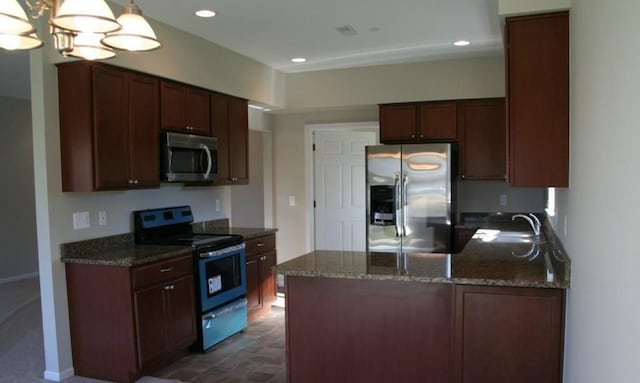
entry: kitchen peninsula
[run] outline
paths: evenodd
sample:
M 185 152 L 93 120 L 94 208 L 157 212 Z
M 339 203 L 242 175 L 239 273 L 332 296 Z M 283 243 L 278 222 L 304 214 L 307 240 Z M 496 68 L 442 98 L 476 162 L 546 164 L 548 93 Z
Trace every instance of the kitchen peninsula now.
M 570 261 L 547 223 L 543 227 L 545 239 L 535 239 L 526 226 L 512 221 L 510 213 L 467 218 L 465 225 L 479 228 L 463 249 L 455 254 L 420 253 L 416 254 L 316 251 L 277 266 L 277 271 L 285 275 L 288 382 L 292 383 L 337 381 L 360 382 L 520 382 L 561 382 L 564 324 L 565 289 L 569 287 Z

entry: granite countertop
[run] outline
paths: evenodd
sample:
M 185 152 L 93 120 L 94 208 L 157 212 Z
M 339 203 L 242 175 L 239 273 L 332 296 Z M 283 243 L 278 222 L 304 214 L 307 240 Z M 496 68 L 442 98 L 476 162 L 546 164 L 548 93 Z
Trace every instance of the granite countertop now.
M 483 218 L 474 217 L 464 220 L 463 231 L 472 232 L 477 228 L 489 230 L 477 231 L 462 250 L 454 254 L 419 253 L 407 254 L 356 252 L 346 251 L 315 251 L 276 266 L 275 270 L 279 273 L 294 276 L 415 281 L 427 283 L 446 283 L 503 286 L 549 288 L 568 288 L 570 284 L 570 261 L 547 221 L 543 225 L 545 239 L 544 243 L 508 243 L 491 241 L 490 230 L 516 231 L 530 232 L 527 222 L 511 222 L 511 215 L 487 215 Z
M 193 251 L 191 246 L 143 245 L 135 245 L 132 233 L 118 235 L 64 244 L 61 245 L 61 261 L 65 263 L 75 263 L 114 266 L 130 267 L 189 254 Z M 267 228 L 229 227 L 227 219 L 217 220 L 193 223 L 193 232 L 217 234 L 234 234 L 241 235 L 245 240 L 270 234 L 275 233 L 278 229 Z

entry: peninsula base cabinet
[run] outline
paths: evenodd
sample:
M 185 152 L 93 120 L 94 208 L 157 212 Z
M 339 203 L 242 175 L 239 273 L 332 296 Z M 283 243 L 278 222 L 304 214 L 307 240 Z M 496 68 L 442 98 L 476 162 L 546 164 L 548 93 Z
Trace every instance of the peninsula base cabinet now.
M 501 383 L 561 383 L 564 324 L 564 290 L 531 288 L 493 287 L 384 280 L 366 280 L 314 277 L 286 276 L 286 315 L 287 371 L 289 383 L 338 382 L 358 382 Z
M 562 383 L 562 369 L 564 314 L 564 291 L 556 289 L 516 288 L 502 287 L 456 286 L 455 324 L 455 383 L 538 383 L 542 382 L 555 383 Z
M 68 263 L 66 268 L 72 350 L 74 370 L 77 375 L 121 383 L 129 383 L 170 363 L 189 352 L 190 346 L 195 342 L 197 334 L 195 314 L 195 300 L 192 257 L 188 256 L 156 262 L 142 266 L 127 267 Z

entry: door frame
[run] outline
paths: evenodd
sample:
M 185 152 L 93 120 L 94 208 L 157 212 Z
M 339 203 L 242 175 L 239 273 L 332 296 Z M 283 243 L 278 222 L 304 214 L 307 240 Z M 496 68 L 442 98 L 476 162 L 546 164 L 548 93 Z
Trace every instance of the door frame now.
M 315 250 L 315 212 L 313 204 L 314 198 L 314 178 L 315 180 L 313 153 L 312 147 L 314 133 L 318 131 L 354 132 L 363 131 L 369 131 L 379 133 L 379 122 L 377 121 L 365 121 L 363 122 L 333 123 L 327 124 L 305 124 L 305 179 L 306 209 L 305 215 L 307 231 L 306 236 L 306 251 L 309 252 Z M 376 144 L 379 144 L 379 134 L 376 137 Z

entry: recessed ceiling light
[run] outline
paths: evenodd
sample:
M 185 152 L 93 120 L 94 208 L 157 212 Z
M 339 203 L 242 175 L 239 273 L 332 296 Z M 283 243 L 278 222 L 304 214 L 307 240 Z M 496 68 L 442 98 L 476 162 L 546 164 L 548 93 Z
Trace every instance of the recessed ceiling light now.
M 469 41 L 465 40 L 461 40 L 454 42 L 453 45 L 458 46 L 467 46 L 471 44 Z
M 214 17 L 216 14 L 217 13 L 213 11 L 208 9 L 202 9 L 195 12 L 195 15 L 199 17 L 206 18 Z
M 302 63 L 306 62 L 306 58 L 298 57 L 296 58 L 292 58 L 291 61 L 295 63 Z

